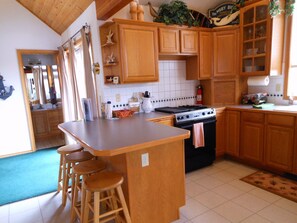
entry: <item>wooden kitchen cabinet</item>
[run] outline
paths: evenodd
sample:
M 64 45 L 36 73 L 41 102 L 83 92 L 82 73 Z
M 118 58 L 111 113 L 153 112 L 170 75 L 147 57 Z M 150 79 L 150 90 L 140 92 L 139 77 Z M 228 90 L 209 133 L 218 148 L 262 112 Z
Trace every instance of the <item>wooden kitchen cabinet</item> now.
M 186 30 L 175 28 L 159 28 L 159 54 L 162 55 L 197 55 L 198 51 L 198 31 L 194 30 Z
M 214 70 L 213 77 L 233 77 L 237 76 L 239 72 L 238 66 L 239 46 L 239 29 L 237 26 L 235 29 L 225 30 L 218 29 L 213 32 L 214 37 L 213 38 L 214 52 Z
M 283 53 L 285 17 L 283 13 L 272 18 L 269 13 L 269 0 L 262 0 L 246 6 L 240 9 L 240 71 L 241 75 L 280 75 L 282 72 L 282 59 Z M 281 8 L 284 8 L 284 0 L 280 1 Z
M 211 79 L 213 72 L 213 33 L 210 31 L 200 31 L 199 34 L 199 79 Z
M 239 111 L 227 110 L 225 114 L 226 114 L 226 153 L 233 156 L 238 157 L 239 155 L 239 149 L 240 129 L 240 113 Z
M 58 108 L 60 109 L 39 110 L 33 111 L 31 112 L 33 125 L 34 135 L 36 140 L 41 139 L 43 139 L 53 137 L 62 137 L 63 133 L 58 129 L 58 124 L 59 124 L 63 122 L 63 116 L 62 109 Z
M 291 116 L 271 114 L 267 114 L 267 125 L 266 129 L 267 135 L 266 139 L 265 156 L 265 165 L 272 168 L 282 171 L 291 172 L 293 167 L 294 149 L 294 137 L 295 117 Z
M 241 133 L 240 142 L 240 157 L 246 160 L 253 161 L 253 162 L 262 163 L 263 161 L 264 139 L 264 129 L 265 117 L 264 113 L 245 112 L 241 112 L 241 124 L 240 135 Z
M 150 121 L 166 125 L 171 126 L 175 125 L 174 124 L 174 119 L 173 121 L 174 117 L 172 116 L 168 116 L 164 117 L 151 119 L 148 120 Z
M 225 151 L 225 141 L 226 143 L 225 136 L 225 108 L 223 107 L 221 108 L 216 108 L 216 157 L 219 157 L 224 155 Z
M 158 31 L 156 26 L 151 23 L 143 22 L 137 22 L 129 20 L 113 19 L 113 22 L 108 22 L 100 27 L 100 32 L 103 60 L 104 61 L 112 55 L 115 57 L 115 63 L 110 64 L 105 62 L 103 68 L 104 71 L 105 83 L 113 83 L 113 77 L 118 76 L 120 84 L 132 83 L 153 82 L 159 80 L 158 59 Z M 112 37 L 114 44 L 106 44 L 106 39 L 109 32 L 113 33 Z

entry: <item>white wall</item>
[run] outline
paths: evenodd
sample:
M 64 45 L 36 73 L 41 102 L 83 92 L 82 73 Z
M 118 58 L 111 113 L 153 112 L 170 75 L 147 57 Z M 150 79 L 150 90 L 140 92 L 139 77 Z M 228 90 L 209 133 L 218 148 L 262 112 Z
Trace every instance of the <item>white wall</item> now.
M 0 73 L 5 79 L 4 85 L 13 85 L 15 89 L 11 97 L 5 100 L 0 100 L 0 156 L 31 150 L 31 146 L 29 134 L 23 94 L 22 89 L 16 49 L 37 49 L 56 50 L 61 42 L 61 37 L 22 6 L 15 1 L 9 0 L 0 0 L 0 30 L 1 35 L 0 46 L 1 51 L 0 58 Z

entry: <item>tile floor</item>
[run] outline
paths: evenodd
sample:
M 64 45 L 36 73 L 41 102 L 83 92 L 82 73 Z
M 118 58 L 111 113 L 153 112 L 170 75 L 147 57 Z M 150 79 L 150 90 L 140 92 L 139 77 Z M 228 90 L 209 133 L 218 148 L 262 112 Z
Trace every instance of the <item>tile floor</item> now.
M 230 161 L 224 160 L 215 163 L 211 166 L 186 174 L 186 205 L 180 209 L 181 219 L 172 223 L 272 223 L 297 223 L 297 203 L 291 201 L 248 184 L 239 180 L 242 177 L 254 172 L 255 169 Z M 0 207 L 0 223 L 69 223 L 70 203 L 69 201 L 64 209 L 61 206 L 61 194 L 51 193 L 42 196 L 14 203 Z

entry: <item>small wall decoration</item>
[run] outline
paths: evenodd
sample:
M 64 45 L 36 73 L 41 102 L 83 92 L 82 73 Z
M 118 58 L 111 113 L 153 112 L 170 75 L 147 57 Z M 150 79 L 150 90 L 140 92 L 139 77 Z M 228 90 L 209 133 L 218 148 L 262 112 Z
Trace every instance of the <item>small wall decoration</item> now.
M 96 74 L 100 74 L 100 66 L 98 62 L 96 63 L 94 63 L 93 66 L 93 72 Z
M 4 80 L 3 76 L 1 74 L 0 76 L 0 99 L 5 100 L 12 95 L 12 93 L 14 89 L 12 85 L 8 87 L 9 86 L 4 86 L 3 82 Z
M 211 21 L 215 26 L 219 26 L 232 25 L 239 24 L 239 8 L 238 8 L 236 3 L 232 2 L 226 2 L 224 3 L 219 5 L 215 8 L 213 9 L 209 9 L 208 13 Z

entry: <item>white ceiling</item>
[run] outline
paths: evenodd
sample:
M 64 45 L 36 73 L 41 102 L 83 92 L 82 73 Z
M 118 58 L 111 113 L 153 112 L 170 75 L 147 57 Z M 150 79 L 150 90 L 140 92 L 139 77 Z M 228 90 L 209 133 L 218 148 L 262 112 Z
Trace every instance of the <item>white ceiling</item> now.
M 215 7 L 224 2 L 232 2 L 232 0 L 192 0 L 183 0 L 187 5 L 189 9 L 195 10 L 206 15 L 207 15 L 208 9 L 214 8 Z M 172 0 L 139 0 L 139 3 L 142 5 L 147 5 L 148 2 L 152 2 L 151 3 L 154 7 L 158 7 L 163 3 L 168 3 Z

